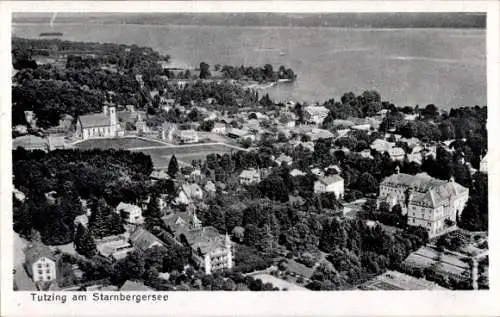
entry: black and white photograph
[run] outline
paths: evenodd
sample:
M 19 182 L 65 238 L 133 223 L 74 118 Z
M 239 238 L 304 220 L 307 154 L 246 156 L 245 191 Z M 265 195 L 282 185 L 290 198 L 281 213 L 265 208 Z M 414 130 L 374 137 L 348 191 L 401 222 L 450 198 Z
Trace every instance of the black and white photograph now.
M 12 12 L 10 42 L 11 107 L 9 116 L 11 139 L 11 189 L 2 204 L 12 204 L 12 279 L 11 290 L 30 293 L 29 302 L 66 301 L 66 294 L 87 294 L 95 304 L 144 293 L 142 300 L 189 292 L 279 292 L 296 294 L 354 292 L 360 296 L 374 292 L 399 291 L 483 292 L 490 291 L 488 170 L 493 161 L 487 144 L 492 119 L 488 117 L 487 12 L 80 12 L 56 10 L 40 12 Z

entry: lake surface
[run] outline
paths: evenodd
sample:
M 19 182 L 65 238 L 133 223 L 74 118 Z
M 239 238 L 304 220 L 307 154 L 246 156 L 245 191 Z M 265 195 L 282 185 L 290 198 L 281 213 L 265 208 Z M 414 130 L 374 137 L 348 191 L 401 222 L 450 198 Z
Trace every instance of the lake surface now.
M 387 100 L 399 106 L 433 103 L 443 109 L 471 105 L 486 105 L 486 31 L 467 29 L 360 29 L 281 27 L 256 27 L 132 25 L 59 24 L 52 28 L 48 25 L 13 25 L 13 36 L 38 37 L 40 32 L 55 31 L 64 33 L 64 39 L 79 41 L 108 42 L 149 46 L 160 52 L 170 54 L 173 58 L 173 64 L 189 66 L 199 65 L 202 60 L 210 64 L 251 65 L 262 65 L 268 63 L 278 66 L 282 64 L 293 69 L 299 76 L 295 83 L 267 89 L 272 98 L 283 100 L 322 101 L 332 98 L 339 99 L 343 93 L 350 91 L 359 93 L 367 89 L 374 89 L 380 92 L 383 100 Z

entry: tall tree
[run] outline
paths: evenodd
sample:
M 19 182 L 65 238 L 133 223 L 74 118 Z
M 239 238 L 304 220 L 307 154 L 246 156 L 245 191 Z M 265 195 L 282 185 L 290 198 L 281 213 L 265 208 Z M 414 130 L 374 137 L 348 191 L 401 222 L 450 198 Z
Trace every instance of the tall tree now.
M 167 172 L 168 174 L 171 178 L 175 178 L 179 170 L 178 162 L 174 154 L 172 156 L 169 163 Z
M 81 224 L 79 224 L 76 230 L 74 241 L 76 251 L 80 254 L 90 258 L 97 254 L 96 244 L 93 238 L 91 233 Z

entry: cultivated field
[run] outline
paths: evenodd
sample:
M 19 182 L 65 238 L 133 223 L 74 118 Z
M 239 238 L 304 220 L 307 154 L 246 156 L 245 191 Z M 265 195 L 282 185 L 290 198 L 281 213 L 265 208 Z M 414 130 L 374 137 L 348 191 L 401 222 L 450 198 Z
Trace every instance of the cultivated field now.
M 150 140 L 134 137 L 127 137 L 125 138 L 114 138 L 98 139 L 86 140 L 79 143 L 75 145 L 75 148 L 82 150 L 92 149 L 96 148 L 103 149 L 126 149 L 142 147 L 162 146 L 166 146 L 166 144 L 158 141 Z
M 221 144 L 205 144 L 201 145 L 189 145 L 165 147 L 146 149 L 133 149 L 133 151 L 138 151 L 151 156 L 155 168 L 167 168 L 171 157 L 174 153 L 178 161 L 185 164 L 190 165 L 193 160 L 205 160 L 207 155 L 212 153 L 223 154 L 238 151 L 237 149 Z

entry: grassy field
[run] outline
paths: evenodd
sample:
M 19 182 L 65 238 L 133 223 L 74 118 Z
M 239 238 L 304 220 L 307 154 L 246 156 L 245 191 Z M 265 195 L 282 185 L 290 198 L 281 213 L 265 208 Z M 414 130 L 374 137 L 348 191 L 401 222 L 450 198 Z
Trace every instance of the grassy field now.
M 170 160 L 171 156 L 175 154 L 176 158 L 183 163 L 190 165 L 193 160 L 205 160 L 207 155 L 213 153 L 221 154 L 230 153 L 238 150 L 221 144 L 212 144 L 210 145 L 187 145 L 175 147 L 165 147 L 153 149 L 137 150 L 143 153 L 151 156 L 155 168 L 167 168 Z
M 75 145 L 75 148 L 82 150 L 97 148 L 102 149 L 125 149 L 141 147 L 161 146 L 165 146 L 165 143 L 133 137 L 127 138 L 120 138 L 98 139 L 86 140 L 79 143 Z

